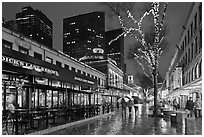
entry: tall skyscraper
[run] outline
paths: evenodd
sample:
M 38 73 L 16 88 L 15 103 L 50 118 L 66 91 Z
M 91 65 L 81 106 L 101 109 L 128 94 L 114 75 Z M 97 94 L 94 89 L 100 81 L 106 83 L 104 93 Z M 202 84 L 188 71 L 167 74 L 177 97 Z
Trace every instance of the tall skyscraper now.
M 40 43 L 41 43 L 46 46 L 52 48 L 52 23 L 42 12 L 38 10 L 34 10 L 32 7 L 28 6 L 29 7 L 24 7 L 22 8 L 22 12 L 16 14 L 16 21 L 18 25 L 19 28 L 24 35 L 29 37 L 34 40 L 35 40 Z
M 120 37 L 119 39 L 115 41 L 110 44 L 109 43 L 109 42 L 117 37 L 121 34 L 123 33 L 123 31 L 121 27 L 120 29 L 116 29 L 105 32 L 106 42 L 106 46 L 105 51 L 108 57 L 116 61 L 118 67 L 125 73 L 126 73 L 126 67 L 124 63 L 124 37 Z
M 105 58 L 104 50 L 105 46 L 105 16 L 103 12 L 91 12 L 93 13 L 89 13 L 76 16 L 63 19 L 63 52 L 79 60 L 80 61 L 103 59 Z

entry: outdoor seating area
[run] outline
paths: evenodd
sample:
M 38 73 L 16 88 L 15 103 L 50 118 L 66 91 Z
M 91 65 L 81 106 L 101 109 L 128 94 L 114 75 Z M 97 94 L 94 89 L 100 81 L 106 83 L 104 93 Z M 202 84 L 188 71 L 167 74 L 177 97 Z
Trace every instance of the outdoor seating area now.
M 41 108 L 31 110 L 19 108 L 14 110 L 14 114 L 9 111 L 3 111 L 2 129 L 6 131 L 8 135 L 9 134 L 27 134 L 36 131 L 59 125 L 72 122 L 79 120 L 88 118 L 93 117 L 99 115 L 103 113 L 107 113 L 111 112 L 113 107 L 109 106 L 105 106 L 103 111 L 101 106 L 99 105 L 89 105 L 85 106 L 72 106 L 64 108 L 47 108 L 39 109 Z

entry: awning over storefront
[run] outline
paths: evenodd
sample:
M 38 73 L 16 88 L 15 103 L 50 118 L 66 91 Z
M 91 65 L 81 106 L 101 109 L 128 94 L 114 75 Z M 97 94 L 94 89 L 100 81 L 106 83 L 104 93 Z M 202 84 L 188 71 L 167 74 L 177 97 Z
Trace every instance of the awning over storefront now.
M 189 95 L 189 94 L 197 92 L 198 93 L 202 92 L 202 79 L 200 78 L 196 80 L 191 83 L 188 84 L 182 87 L 176 89 L 171 92 L 165 96 L 165 98 L 172 97 L 174 97 L 182 95 Z

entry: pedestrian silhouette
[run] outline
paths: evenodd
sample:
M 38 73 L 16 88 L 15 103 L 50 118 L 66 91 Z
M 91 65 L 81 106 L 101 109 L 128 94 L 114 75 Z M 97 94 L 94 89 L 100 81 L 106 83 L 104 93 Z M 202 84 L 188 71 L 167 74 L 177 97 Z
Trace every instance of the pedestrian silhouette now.
M 198 98 L 200 97 L 197 97 L 195 103 L 194 101 L 195 109 L 195 117 L 197 118 L 201 117 L 202 101 L 201 103 L 201 100 Z
M 124 111 L 125 115 L 126 115 L 126 110 L 127 104 L 124 98 L 122 98 L 121 100 L 122 112 L 122 116 Z
M 131 116 L 131 112 L 133 105 L 133 103 L 130 99 L 127 103 L 127 105 L 129 109 L 129 113 Z
M 190 97 L 186 104 L 186 109 L 189 111 L 187 117 L 192 117 L 193 116 L 193 112 L 194 104 L 192 100 L 192 97 Z

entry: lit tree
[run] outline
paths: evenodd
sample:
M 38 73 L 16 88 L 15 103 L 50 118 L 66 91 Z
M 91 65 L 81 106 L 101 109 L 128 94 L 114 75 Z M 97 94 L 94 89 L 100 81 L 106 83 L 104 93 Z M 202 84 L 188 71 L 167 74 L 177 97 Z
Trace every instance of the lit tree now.
M 153 93 L 151 89 L 153 88 L 153 81 L 152 81 L 153 79 L 148 77 L 148 76 L 145 75 L 141 73 L 137 73 L 135 76 L 137 77 L 139 81 L 139 85 L 141 86 L 143 90 L 142 92 L 145 100 L 146 100 L 151 96 L 149 95 L 153 95 Z M 163 79 L 159 73 L 158 74 L 158 78 L 157 76 L 158 82 L 159 83 L 160 83 L 164 80 Z
M 136 51 L 133 52 L 134 59 L 141 65 L 145 75 L 151 78 L 151 76 L 145 72 L 145 68 L 148 68 L 150 73 L 151 74 L 153 79 L 154 93 L 154 110 L 153 114 L 157 116 L 157 77 L 158 65 L 158 60 L 162 53 L 165 46 L 165 44 L 163 40 L 166 32 L 166 28 L 164 24 L 164 20 L 166 13 L 167 3 L 152 2 L 150 3 L 101 3 L 104 5 L 108 7 L 117 17 L 119 21 L 119 22 L 123 29 L 123 33 L 119 35 L 114 39 L 109 42 L 109 44 L 110 44 L 115 41 L 122 36 L 127 37 L 125 36 L 129 36 L 137 41 L 139 44 Z M 136 13 L 135 9 L 137 9 Z

